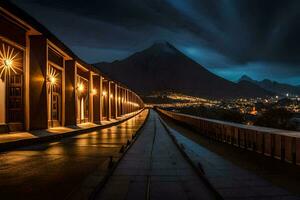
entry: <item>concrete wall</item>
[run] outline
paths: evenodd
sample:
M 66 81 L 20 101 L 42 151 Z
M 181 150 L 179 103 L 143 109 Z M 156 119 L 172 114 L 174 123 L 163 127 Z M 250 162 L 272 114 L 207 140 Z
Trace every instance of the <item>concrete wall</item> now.
M 241 125 L 233 123 L 229 123 L 216 120 L 212 120 L 189 115 L 174 112 L 166 111 L 162 109 L 158 109 L 159 112 L 177 121 L 185 124 L 193 128 L 206 137 L 222 142 L 230 144 L 235 146 L 262 154 L 291 163 L 300 165 L 300 132 L 288 131 L 261 127 Z

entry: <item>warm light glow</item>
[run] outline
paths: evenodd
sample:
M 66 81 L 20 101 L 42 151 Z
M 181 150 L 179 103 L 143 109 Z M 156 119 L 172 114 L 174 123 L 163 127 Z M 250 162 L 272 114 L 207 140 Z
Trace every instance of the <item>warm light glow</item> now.
M 84 91 L 84 87 L 83 83 L 79 83 L 77 88 L 79 92 L 83 92 Z
M 105 91 L 103 91 L 102 94 L 104 97 L 107 96 L 107 92 Z
M 52 85 L 55 84 L 56 80 L 56 78 L 52 76 L 48 79 L 50 79 L 50 82 Z
M 2 48 L 0 51 L 0 78 L 2 77 L 6 77 L 6 76 L 11 74 L 11 71 L 13 71 L 16 75 L 18 70 L 22 72 L 21 66 L 22 68 L 22 61 L 21 63 L 22 58 L 18 58 L 19 53 L 17 51 L 15 54 L 15 49 L 11 47 L 8 45 L 2 44 Z
M 4 61 L 4 65 L 8 68 L 11 68 L 13 63 L 13 61 L 9 59 L 5 59 Z
M 113 97 L 112 93 L 110 96 L 111 100 Z
M 49 85 L 53 85 L 52 86 L 57 84 L 57 76 L 60 74 L 56 73 L 55 69 L 52 68 L 51 67 L 49 72 L 47 81 L 51 84 Z
M 96 95 L 97 94 L 97 90 L 95 89 L 96 88 L 92 89 L 92 95 Z

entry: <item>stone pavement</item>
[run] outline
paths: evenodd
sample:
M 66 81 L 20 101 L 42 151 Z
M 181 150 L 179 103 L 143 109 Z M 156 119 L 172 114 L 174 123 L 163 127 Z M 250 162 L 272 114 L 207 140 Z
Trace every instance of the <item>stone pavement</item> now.
M 200 166 L 204 172 L 206 177 L 212 185 L 224 199 L 300 199 L 300 198 L 291 194 L 287 191 L 278 187 L 273 185 L 269 182 L 251 172 L 241 168 L 213 152 L 205 148 L 184 136 L 174 129 L 167 126 L 170 133 L 174 136 L 176 140 L 179 145 L 184 147 L 184 150 L 189 157 L 195 165 Z
M 0 151 L 8 149 L 15 148 L 19 146 L 31 145 L 35 140 L 39 142 L 41 141 L 41 138 L 44 142 L 48 137 L 49 139 L 56 138 L 60 138 L 60 136 L 64 137 L 64 135 L 72 135 L 72 136 L 78 132 L 82 133 L 86 132 L 91 131 L 94 129 L 99 129 L 104 128 L 115 125 L 121 121 L 124 121 L 140 112 L 141 111 L 135 111 L 137 112 L 130 113 L 116 119 L 113 119 L 109 121 L 104 121 L 100 124 L 102 125 L 91 123 L 84 123 L 77 126 L 67 127 L 56 127 L 44 130 L 38 130 L 27 132 L 15 132 L 0 134 Z
M 88 199 L 104 181 L 105 177 L 111 173 L 110 160 L 117 161 L 124 155 L 120 150 L 122 146 L 128 146 L 127 141 L 133 141 L 132 136 L 138 133 L 147 118 L 148 110 L 146 109 L 139 114 L 126 121 L 110 127 L 89 132 L 71 137 L 67 137 L 61 140 L 53 142 L 46 142 L 31 146 L 27 146 L 10 151 L 0 152 L 0 200 L 79 200 Z
M 171 139 L 162 125 L 157 114 L 153 111 L 151 111 L 149 118 L 138 139 L 125 155 L 104 187 L 97 194 L 96 199 L 106 200 L 109 199 L 113 200 L 124 199 L 175 199 L 216 199 L 216 195 L 202 180 L 183 156 Z

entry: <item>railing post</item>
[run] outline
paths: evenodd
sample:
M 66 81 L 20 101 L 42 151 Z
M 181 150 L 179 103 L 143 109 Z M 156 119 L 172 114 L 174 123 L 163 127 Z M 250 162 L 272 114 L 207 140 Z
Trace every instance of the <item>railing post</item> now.
M 275 147 L 276 143 L 275 136 L 274 134 L 271 134 L 271 157 L 275 157 Z
M 285 159 L 285 136 L 281 136 L 281 160 L 284 161 Z
M 292 140 L 292 163 L 295 164 L 296 164 L 296 138 L 293 137 Z

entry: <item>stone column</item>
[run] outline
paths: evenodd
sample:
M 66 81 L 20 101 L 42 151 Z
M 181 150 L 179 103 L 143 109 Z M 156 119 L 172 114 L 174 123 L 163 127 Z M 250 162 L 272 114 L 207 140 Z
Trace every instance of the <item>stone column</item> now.
M 76 99 L 75 92 L 76 88 L 75 81 L 76 78 L 75 73 L 75 61 L 73 60 L 68 60 L 70 61 L 66 61 L 65 66 L 66 66 L 65 69 L 65 125 L 68 126 L 72 125 L 76 125 Z
M 40 129 L 48 129 L 48 124 L 47 93 L 46 81 L 47 67 L 47 40 L 42 36 L 30 36 L 30 78 L 29 83 L 30 91 L 29 89 L 30 106 L 29 111 L 30 109 L 30 120 L 29 125 L 31 130 Z

